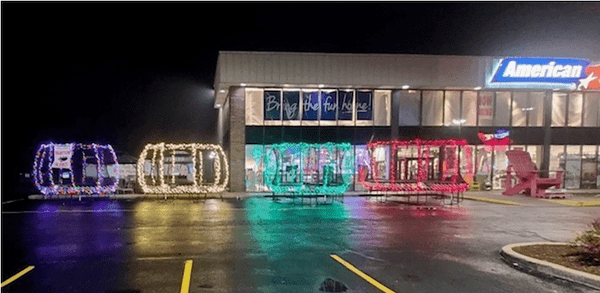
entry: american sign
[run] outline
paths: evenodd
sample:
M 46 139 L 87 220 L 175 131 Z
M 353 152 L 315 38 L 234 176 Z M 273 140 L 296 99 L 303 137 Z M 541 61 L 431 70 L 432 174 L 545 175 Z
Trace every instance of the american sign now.
M 491 81 L 492 84 L 501 84 L 505 85 L 513 83 L 524 84 L 562 84 L 578 90 L 587 89 L 600 89 L 600 65 L 590 66 L 590 61 L 584 59 L 572 58 L 511 57 L 502 59 L 500 64 L 493 74 Z

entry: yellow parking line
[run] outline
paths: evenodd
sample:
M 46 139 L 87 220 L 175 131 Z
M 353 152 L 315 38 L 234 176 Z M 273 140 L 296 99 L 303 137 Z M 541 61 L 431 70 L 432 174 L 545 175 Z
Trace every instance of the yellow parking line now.
M 519 203 L 512 201 L 502 200 L 492 199 L 480 197 L 466 196 L 466 195 L 462 197 L 465 199 L 491 203 L 509 205 L 520 205 Z
M 28 267 L 24 269 L 15 275 L 1 283 L 0 286 L 0 287 L 4 287 L 4 286 L 9 284 L 22 276 L 30 271 L 34 269 L 34 266 L 28 266 Z
M 191 274 L 193 261 L 191 260 L 186 260 L 185 264 L 183 277 L 181 290 L 180 293 L 188 293 L 189 291 L 190 284 L 191 278 Z
M 348 269 L 356 274 L 377 288 L 383 292 L 390 293 L 396 293 L 366 274 L 359 270 L 351 264 L 334 254 L 329 255 Z
M 581 207 L 585 207 L 600 206 L 600 201 L 596 200 L 580 201 L 575 200 L 555 199 L 544 199 L 544 201 L 550 202 L 562 205 L 571 206 Z

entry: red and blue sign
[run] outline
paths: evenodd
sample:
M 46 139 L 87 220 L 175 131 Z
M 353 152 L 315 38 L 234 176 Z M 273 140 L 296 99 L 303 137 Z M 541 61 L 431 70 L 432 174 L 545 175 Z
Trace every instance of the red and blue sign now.
M 584 59 L 572 58 L 521 57 L 509 57 L 501 60 L 500 64 L 494 72 L 489 84 L 492 87 L 500 87 L 504 86 L 509 87 L 528 87 L 530 86 L 538 88 L 545 85 L 549 88 L 564 87 L 571 89 L 583 90 L 588 89 L 600 89 L 600 65 L 590 66 L 590 61 Z

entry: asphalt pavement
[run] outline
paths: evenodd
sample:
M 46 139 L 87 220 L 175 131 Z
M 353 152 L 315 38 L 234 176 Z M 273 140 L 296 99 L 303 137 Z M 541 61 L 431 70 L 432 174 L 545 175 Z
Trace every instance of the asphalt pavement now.
M 276 202 L 269 198 L 228 196 L 224 199 L 164 200 L 149 198 L 43 200 L 23 200 L 2 204 L 2 278 L 4 282 L 31 265 L 35 268 L 2 287 L 2 292 L 180 292 L 192 292 L 318 292 L 322 282 L 329 278 L 339 281 L 353 292 L 592 292 L 586 288 L 571 284 L 554 282 L 529 275 L 514 269 L 502 261 L 499 252 L 505 244 L 544 241 L 570 241 L 600 214 L 600 207 L 579 207 L 556 204 L 527 205 L 508 205 L 466 200 L 452 207 L 407 205 L 359 197 L 345 197 L 344 202 L 327 205 L 299 205 L 287 200 Z

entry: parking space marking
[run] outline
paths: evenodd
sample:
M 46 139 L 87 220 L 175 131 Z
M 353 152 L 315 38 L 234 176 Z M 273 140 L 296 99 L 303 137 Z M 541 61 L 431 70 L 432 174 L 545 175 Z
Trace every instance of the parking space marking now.
M 30 271 L 34 269 L 34 266 L 28 266 L 28 267 L 24 269 L 15 275 L 1 283 L 0 286 L 0 288 L 5 286 L 9 284 L 22 276 Z
M 191 274 L 193 262 L 192 260 L 186 260 L 185 264 L 183 277 L 181 289 L 180 293 L 188 293 L 189 291 L 190 284 L 191 278 Z
M 390 293 L 396 293 L 363 272 L 358 269 L 354 266 L 340 257 L 334 254 L 331 254 L 330 256 L 348 269 L 362 278 L 383 292 Z

